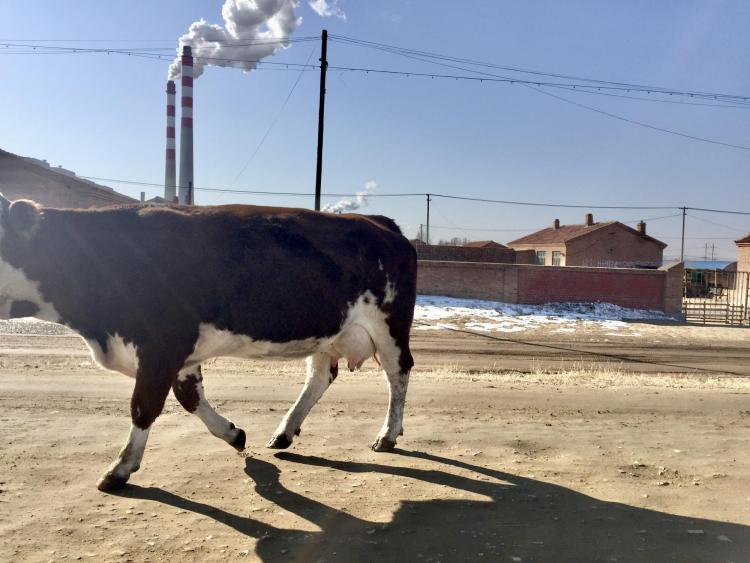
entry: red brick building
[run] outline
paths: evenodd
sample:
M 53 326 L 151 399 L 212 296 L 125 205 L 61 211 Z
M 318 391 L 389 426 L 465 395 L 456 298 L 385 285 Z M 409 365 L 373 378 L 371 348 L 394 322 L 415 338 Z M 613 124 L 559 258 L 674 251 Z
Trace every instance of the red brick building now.
M 736 268 L 737 271 L 743 271 L 750 272 L 750 234 L 734 242 L 738 248 L 738 256 Z
M 556 219 L 551 227 L 536 232 L 508 243 L 509 247 L 515 250 L 533 250 L 536 255 L 536 263 L 540 265 L 630 268 L 636 267 L 657 268 L 662 265 L 664 248 L 666 244 L 646 234 L 646 223 L 640 222 L 636 230 L 618 221 L 594 222 L 592 214 L 587 213 L 583 225 L 563 225 Z

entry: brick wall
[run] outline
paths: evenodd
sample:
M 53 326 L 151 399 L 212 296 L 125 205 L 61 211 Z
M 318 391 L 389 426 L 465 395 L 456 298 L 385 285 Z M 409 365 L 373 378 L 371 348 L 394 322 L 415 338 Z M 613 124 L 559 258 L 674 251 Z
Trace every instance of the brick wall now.
M 479 248 L 456 246 L 416 244 L 415 247 L 420 260 L 452 261 L 498 263 L 512 263 L 531 264 L 534 260 L 534 251 L 516 251 L 512 249 L 491 247 L 485 248 Z
M 420 260 L 418 271 L 418 293 L 423 294 L 494 300 L 511 303 L 532 304 L 541 304 L 549 302 L 608 302 L 626 307 L 655 310 L 660 310 L 672 315 L 680 315 L 681 309 L 683 268 L 681 263 L 656 270 L 570 267 L 558 267 L 489 263 L 445 262 Z
M 743 244 L 738 246 L 737 271 L 743 271 L 750 272 L 750 245 Z

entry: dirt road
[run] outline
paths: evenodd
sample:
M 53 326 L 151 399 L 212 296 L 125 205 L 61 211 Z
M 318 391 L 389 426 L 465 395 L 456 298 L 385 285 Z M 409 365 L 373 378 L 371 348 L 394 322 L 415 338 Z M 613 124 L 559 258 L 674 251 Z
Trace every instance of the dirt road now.
M 217 360 L 206 369 L 207 391 L 217 408 L 248 432 L 248 449 L 242 456 L 211 435 L 171 399 L 154 429 L 141 469 L 119 495 L 98 493 L 94 484 L 126 438 L 131 380 L 93 367 L 79 339 L 63 334 L 2 334 L 0 342 L 0 560 L 189 561 L 234 560 L 315 561 L 750 561 L 750 381 L 732 374 L 750 374 L 750 331 L 672 326 L 637 325 L 638 336 L 609 336 L 602 330 L 567 335 L 523 334 L 536 347 L 441 331 L 415 331 L 416 367 L 409 392 L 404 436 L 394 454 L 377 454 L 368 449 L 385 415 L 386 388 L 372 365 L 360 373 L 343 373 L 309 417 L 292 448 L 280 453 L 262 448 L 303 382 L 302 363 Z M 579 348 L 628 358 L 597 360 Z

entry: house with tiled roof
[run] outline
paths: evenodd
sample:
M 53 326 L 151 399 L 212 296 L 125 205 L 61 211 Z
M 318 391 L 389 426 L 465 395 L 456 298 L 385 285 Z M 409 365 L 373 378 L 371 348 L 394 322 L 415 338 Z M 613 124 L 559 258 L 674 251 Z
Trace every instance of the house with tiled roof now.
M 735 242 L 738 248 L 738 256 L 736 270 L 750 272 L 750 232 L 748 234 L 736 241 Z
M 646 224 L 641 221 L 635 229 L 618 221 L 594 222 L 592 214 L 587 213 L 583 224 L 561 225 L 559 220 L 555 219 L 551 227 L 533 233 L 510 242 L 506 245 L 515 250 L 534 250 L 536 257 L 536 263 L 540 265 L 565 266 L 658 268 L 662 265 L 664 248 L 666 244 L 646 234 Z
M 472 248 L 506 248 L 508 247 L 492 240 L 484 240 L 482 241 L 471 241 L 467 242 L 462 246 Z

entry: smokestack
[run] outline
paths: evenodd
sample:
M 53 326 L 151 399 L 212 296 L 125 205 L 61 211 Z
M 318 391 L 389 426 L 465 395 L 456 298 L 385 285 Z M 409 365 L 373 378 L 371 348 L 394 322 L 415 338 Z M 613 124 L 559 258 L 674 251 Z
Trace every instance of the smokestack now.
M 176 195 L 176 158 L 175 135 L 175 82 L 170 79 L 167 83 L 167 113 L 166 142 L 165 176 L 164 199 L 168 202 L 172 202 Z
M 646 234 L 646 223 L 642 221 L 640 221 L 637 226 L 637 231 L 638 229 L 639 234 L 644 235 Z
M 555 229 L 555 230 L 560 228 L 560 223 L 559 219 L 554 219 L 553 224 L 553 229 Z
M 594 223 L 593 218 L 593 214 L 589 213 L 586 213 L 585 216 L 585 226 L 593 226 Z
M 193 58 L 190 46 L 183 46 L 181 65 L 181 135 L 179 181 L 179 204 L 193 204 L 193 98 Z

